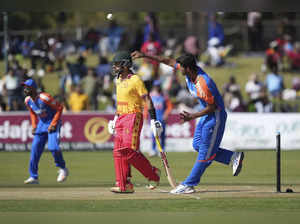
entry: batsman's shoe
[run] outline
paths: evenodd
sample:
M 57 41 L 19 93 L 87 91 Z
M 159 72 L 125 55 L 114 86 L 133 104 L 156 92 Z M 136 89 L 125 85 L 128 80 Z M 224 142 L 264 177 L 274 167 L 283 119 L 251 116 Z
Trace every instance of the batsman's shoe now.
M 63 168 L 65 169 L 60 169 L 58 172 L 57 182 L 58 182 L 60 183 L 65 181 L 69 175 L 69 172 L 67 168 Z
M 195 192 L 195 190 L 193 186 L 189 186 L 181 184 L 179 185 L 174 189 L 169 192 L 172 194 L 190 194 Z
M 244 153 L 242 152 L 234 152 L 233 156 L 232 157 L 232 164 L 233 172 L 233 176 L 238 176 L 238 175 L 241 171 L 242 167 L 242 163 L 244 158 Z
M 122 192 L 119 186 L 117 186 L 110 188 L 110 191 L 114 193 L 134 193 L 134 188 L 133 184 L 129 183 L 131 184 L 126 184 L 125 190 L 123 191 Z
M 32 178 L 34 177 L 30 177 L 24 181 L 24 184 L 39 184 L 39 183 L 38 179 Z
M 161 170 L 157 168 L 155 168 L 155 171 L 158 176 L 159 176 L 159 180 L 157 181 L 149 181 L 149 182 L 146 186 L 147 189 L 152 190 L 158 187 L 156 186 L 159 186 L 161 173 Z

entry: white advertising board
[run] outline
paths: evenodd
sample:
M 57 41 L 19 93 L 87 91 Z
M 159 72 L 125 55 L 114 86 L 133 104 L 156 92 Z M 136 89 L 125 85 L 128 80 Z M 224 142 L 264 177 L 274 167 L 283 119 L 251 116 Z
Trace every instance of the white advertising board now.
M 271 149 L 275 150 L 276 146 L 276 135 L 279 131 L 281 135 L 281 150 L 300 150 L 300 114 L 296 113 L 268 113 L 263 114 L 253 113 L 229 113 L 228 116 L 225 131 L 221 145 L 221 147 L 231 150 L 264 150 Z M 174 123 L 172 122 L 168 124 L 167 129 L 166 151 L 193 151 L 192 144 L 193 136 L 193 132 L 190 125 L 179 125 L 179 123 Z M 141 151 L 147 151 L 151 149 L 150 127 L 145 123 L 141 141 Z

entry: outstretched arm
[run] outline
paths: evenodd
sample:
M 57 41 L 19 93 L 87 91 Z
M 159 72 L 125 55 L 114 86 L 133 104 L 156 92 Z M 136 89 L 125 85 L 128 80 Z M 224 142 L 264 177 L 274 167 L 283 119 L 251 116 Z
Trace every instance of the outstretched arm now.
M 170 66 L 174 68 L 175 64 L 176 64 L 176 60 L 172 58 L 162 56 L 158 55 L 150 55 L 143 53 L 139 51 L 135 51 L 131 53 L 132 60 L 133 59 L 143 58 L 148 58 Z

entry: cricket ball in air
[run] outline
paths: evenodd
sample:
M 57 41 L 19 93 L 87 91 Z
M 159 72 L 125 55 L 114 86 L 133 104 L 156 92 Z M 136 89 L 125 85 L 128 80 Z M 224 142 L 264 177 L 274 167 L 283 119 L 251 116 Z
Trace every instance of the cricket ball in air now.
M 113 16 L 112 13 L 108 13 L 110 14 L 107 14 L 106 18 L 109 20 L 112 20 Z

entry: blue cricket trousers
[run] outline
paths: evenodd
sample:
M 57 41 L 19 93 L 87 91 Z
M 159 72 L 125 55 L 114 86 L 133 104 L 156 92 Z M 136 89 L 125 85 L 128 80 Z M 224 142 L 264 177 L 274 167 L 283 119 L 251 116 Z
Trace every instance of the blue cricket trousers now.
M 58 129 L 54 132 L 50 133 L 38 133 L 34 135 L 34 138 L 32 143 L 31 154 L 29 169 L 30 176 L 36 179 L 38 179 L 38 166 L 40 158 L 44 150 L 45 145 L 48 139 L 48 148 L 51 152 L 55 162 L 56 166 L 61 168 L 64 169 L 65 167 L 65 162 L 61 151 L 59 148 L 59 144 L 60 138 L 59 136 L 60 128 L 56 128 Z
M 195 186 L 199 184 L 201 178 L 207 167 L 211 164 L 213 160 L 227 165 L 230 163 L 233 152 L 225 149 L 219 148 L 223 135 L 227 116 L 225 112 L 221 112 L 217 110 L 214 115 L 209 115 L 201 118 L 196 127 L 193 142 L 193 147 L 198 153 L 197 159 L 189 175 L 182 183 L 183 184 L 189 186 Z

